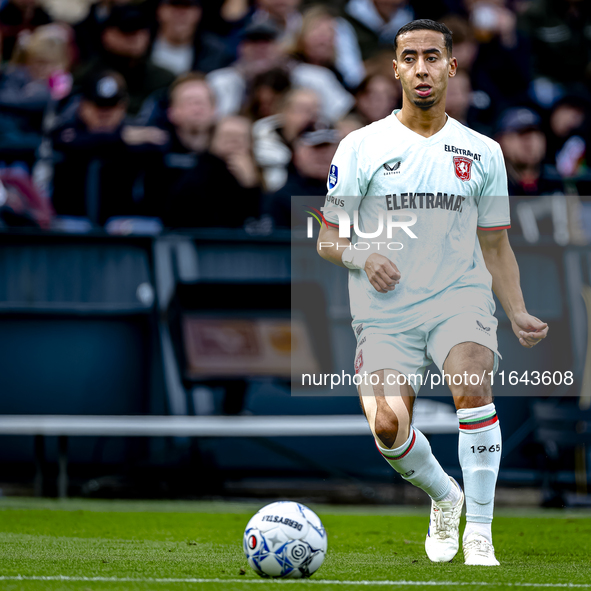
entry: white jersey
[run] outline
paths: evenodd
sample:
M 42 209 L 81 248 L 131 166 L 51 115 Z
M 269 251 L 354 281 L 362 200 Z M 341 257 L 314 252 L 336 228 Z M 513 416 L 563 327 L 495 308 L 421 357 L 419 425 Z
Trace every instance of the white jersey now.
M 476 230 L 497 230 L 510 227 L 507 179 L 503 156 L 498 143 L 467 128 L 449 116 L 442 130 L 426 139 L 402 124 L 394 111 L 390 116 L 349 134 L 339 145 L 329 172 L 327 196 L 324 211 L 326 222 L 338 224 L 338 211 L 346 211 L 352 225 L 357 211 L 359 233 L 379 231 L 379 217 L 416 223 L 406 228 L 417 238 L 410 237 L 403 228 L 394 228 L 390 238 L 386 235 L 386 222 L 381 234 L 373 238 L 352 237 L 352 243 L 375 243 L 372 249 L 389 257 L 401 273 L 400 282 L 392 292 L 380 294 L 370 284 L 364 270 L 349 271 L 349 287 L 353 325 L 391 334 L 408 330 L 441 315 L 448 317 L 463 311 L 495 312 L 491 289 L 492 279 L 485 265 Z

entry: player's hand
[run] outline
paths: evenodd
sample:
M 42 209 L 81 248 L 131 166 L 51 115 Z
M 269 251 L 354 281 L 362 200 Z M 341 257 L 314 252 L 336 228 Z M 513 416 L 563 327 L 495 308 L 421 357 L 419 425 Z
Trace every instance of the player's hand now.
M 396 266 L 386 257 L 378 253 L 374 253 L 367 258 L 365 265 L 365 271 L 372 286 L 380 293 L 387 293 L 394 290 L 396 285 L 400 282 L 401 275 Z
M 515 315 L 512 321 L 512 327 L 515 334 L 518 338 L 521 345 L 527 348 L 531 348 L 546 337 L 549 329 L 548 324 L 543 322 L 539 319 L 524 312 Z

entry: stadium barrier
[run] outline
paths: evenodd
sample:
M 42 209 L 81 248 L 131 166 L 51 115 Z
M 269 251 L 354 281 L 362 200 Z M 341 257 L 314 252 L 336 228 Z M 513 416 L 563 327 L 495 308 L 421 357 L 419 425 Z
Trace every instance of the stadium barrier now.
M 36 436 L 36 461 L 37 471 L 35 481 L 38 488 L 42 486 L 45 443 L 44 438 L 50 436 L 58 436 L 58 464 L 57 488 L 59 498 L 67 498 L 68 484 L 68 438 L 73 436 L 124 437 L 256 437 L 365 436 L 372 434 L 364 417 L 352 415 L 292 416 L 89 416 L 64 415 L 60 416 L 18 415 L 0 416 L 0 435 L 23 435 Z M 422 399 L 415 407 L 414 424 L 426 434 L 456 433 L 458 429 L 457 417 L 449 405 Z
M 334 296 L 327 299 L 335 372 L 348 369 L 355 347 L 348 314 L 346 273 L 321 261 L 309 244 L 292 245 L 289 232 L 254 238 L 242 231 L 203 230 L 198 232 L 167 234 L 155 237 L 115 237 L 104 234 L 74 235 L 17 231 L 0 233 L 0 322 L 4 328 L 0 342 L 4 355 L 4 371 L 0 375 L 1 390 L 12 395 L 0 398 L 0 418 L 9 431 L 36 437 L 35 456 L 40 467 L 48 422 L 55 419 L 63 428 L 50 434 L 59 437 L 60 494 L 67 494 L 67 437 L 82 435 L 109 436 L 109 431 L 132 419 L 131 431 L 148 419 L 169 421 L 167 435 L 144 431 L 144 437 L 181 436 L 183 432 L 175 432 L 175 419 L 190 419 L 196 437 L 224 437 L 238 425 L 271 425 L 274 417 L 192 417 L 195 410 L 170 329 L 168 310 L 180 283 L 219 282 L 272 283 L 300 279 L 304 270 L 312 267 L 320 285 Z M 580 395 L 582 375 L 586 366 L 587 326 L 581 289 L 589 283 L 589 247 L 559 247 L 552 243 L 533 245 L 513 241 L 520 266 L 525 297 L 531 313 L 549 322 L 552 332 L 548 344 L 526 352 L 516 344 L 505 314 L 499 309 L 499 341 L 507 371 L 538 368 L 574 369 L 577 379 L 574 388 L 558 392 L 551 386 L 535 389 L 519 384 L 496 399 L 497 407 L 507 406 L 503 421 L 506 456 L 532 434 L 536 422 L 528 421 L 529 406 L 522 396 Z M 78 326 L 77 336 L 104 352 L 113 349 L 113 358 L 88 361 L 87 356 L 60 359 L 60 348 L 68 346 L 68 337 L 35 333 L 43 322 L 51 322 L 50 329 L 59 331 L 65 322 Z M 325 428 L 339 412 L 328 395 L 320 415 L 298 416 L 279 400 L 267 414 L 293 414 L 286 421 L 307 436 L 306 420 Z M 347 427 L 368 433 L 363 417 L 352 414 L 341 423 L 343 431 L 332 435 L 352 435 Z M 419 427 L 429 433 L 456 432 L 453 413 L 445 431 L 434 431 L 435 416 Z M 31 365 L 32 351 L 39 358 L 46 357 L 44 366 Z M 105 431 L 72 432 L 76 424 Z M 264 428 L 258 437 L 272 437 Z M 74 346 L 68 350 L 72 357 L 78 352 Z M 120 329 L 131 322 L 133 330 Z

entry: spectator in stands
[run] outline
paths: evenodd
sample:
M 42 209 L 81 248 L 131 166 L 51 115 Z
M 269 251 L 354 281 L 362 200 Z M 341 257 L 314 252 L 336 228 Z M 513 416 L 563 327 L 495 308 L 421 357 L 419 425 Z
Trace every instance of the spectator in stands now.
M 206 73 L 228 65 L 232 60 L 226 50 L 224 43 L 211 33 L 199 31 L 199 26 L 202 14 L 201 0 L 161 0 L 157 10 L 158 29 L 151 53 L 152 62 L 159 66 L 168 70 L 177 76 L 192 70 Z
M 211 143 L 211 153 L 224 161 L 228 169 L 242 188 L 260 187 L 262 179 L 260 171 L 254 157 L 253 149 L 252 124 L 246 117 L 236 116 L 229 116 L 220 120 L 215 127 Z
M 60 99 L 71 90 L 71 79 L 68 74 L 69 64 L 68 45 L 64 30 L 57 25 L 47 25 L 38 28 L 31 34 L 21 39 L 15 51 L 13 62 L 7 66 L 0 76 L 0 148 L 3 160 L 18 158 L 32 163 L 40 143 L 44 116 L 52 99 Z
M 474 120 L 486 127 L 493 127 L 501 112 L 516 104 L 522 104 L 528 100 L 527 93 L 531 76 L 528 55 L 529 50 L 527 40 L 516 30 L 516 18 L 513 12 L 505 6 L 505 0 L 499 0 L 495 3 L 479 2 L 467 2 L 470 21 L 455 15 L 446 16 L 443 21 L 453 31 L 454 55 L 458 60 L 458 67 L 469 74 L 473 92 Z
M 585 162 L 588 152 L 587 148 L 590 138 L 591 114 L 591 102 L 585 94 L 572 94 L 564 97 L 555 104 L 550 115 L 550 128 L 547 136 L 550 161 L 554 162 L 561 176 L 569 178 L 575 177 L 589 169 Z
M 493 82 L 488 79 L 486 72 L 475 69 L 474 64 L 479 54 L 479 44 L 476 40 L 472 26 L 467 19 L 454 14 L 446 16 L 442 21 L 452 31 L 453 41 L 453 54 L 458 62 L 458 72 L 463 71 L 470 77 L 472 111 L 470 121 L 471 125 L 476 125 L 482 132 L 490 134 L 500 114 L 491 97 L 496 95 L 497 91 Z
M 383 74 L 374 74 L 366 77 L 356 90 L 355 95 L 356 102 L 354 112 L 363 122 L 366 125 L 390 115 L 394 109 L 400 105 L 401 93 L 400 84 L 390 77 Z
M 510 109 L 503 113 L 498 125 L 496 137 L 500 144 L 505 158 L 508 177 L 509 194 L 511 198 L 512 227 L 510 233 L 517 234 L 522 233 L 529 241 L 534 242 L 539 239 L 540 234 L 554 236 L 558 243 L 567 243 L 569 238 L 567 205 L 564 196 L 564 184 L 556 169 L 544 163 L 546 156 L 546 140 L 541 128 L 541 120 L 538 114 L 527 108 L 519 107 Z
M 279 113 L 285 95 L 290 90 L 291 84 L 289 73 L 283 68 L 274 68 L 256 76 L 253 81 L 248 101 L 243 113 L 253 121 L 256 121 Z
M 292 227 L 292 219 L 295 225 L 305 224 L 305 214 L 296 209 L 292 209 L 292 196 L 310 196 L 309 205 L 318 209 L 324 204 L 326 191 L 326 181 L 331 162 L 340 139 L 339 133 L 334 129 L 329 128 L 323 129 L 317 126 L 304 131 L 295 141 L 293 162 L 290 166 L 287 180 L 284 186 L 268 198 L 265 209 L 272 217 L 277 227 Z
M 214 94 L 202 74 L 190 73 L 177 79 L 171 87 L 168 114 L 169 143 L 158 166 L 151 167 L 146 182 L 149 194 L 148 199 L 151 211 L 159 215 L 168 227 L 242 227 L 248 218 L 258 217 L 260 210 L 260 188 L 257 181 L 253 183 L 253 175 L 244 153 L 248 144 L 247 134 L 241 119 L 226 121 L 219 132 L 215 149 L 224 158 L 220 158 L 211 152 L 211 141 L 216 119 L 216 108 Z M 241 137 L 234 140 L 227 139 L 233 132 Z
M 76 79 L 81 83 L 88 77 L 107 69 L 115 70 L 121 74 L 126 81 L 129 95 L 128 110 L 129 114 L 136 114 L 144 100 L 157 90 L 169 86 L 174 80 L 174 74 L 154 64 L 148 57 L 150 38 L 149 22 L 143 9 L 130 5 L 114 6 L 104 25 L 101 38 L 102 42 L 102 52 L 78 71 Z
M 458 70 L 455 76 L 449 80 L 446 102 L 446 110 L 447 114 L 469 128 L 489 136 L 490 137 L 493 131 L 492 127 L 481 123 L 478 116 L 478 111 L 473 105 L 473 95 L 470 78 L 465 70 Z
M 257 76 L 280 65 L 283 60 L 283 54 L 277 41 L 278 31 L 275 27 L 267 23 L 249 25 L 243 32 L 238 51 L 238 60 L 230 67 L 214 71 L 208 75 L 208 81 L 215 93 L 218 112 L 222 116 L 239 113 L 246 101 L 248 88 Z
M 17 38 L 23 31 L 32 31 L 37 27 L 51 22 L 51 18 L 47 12 L 39 6 L 37 0 L 8 0 L 0 10 L 0 38 L 2 42 L 2 61 L 9 61 L 12 57 Z
M 96 56 L 102 49 L 102 43 L 101 39 L 104 26 L 109 17 L 114 6 L 124 4 L 130 3 L 134 0 L 98 0 L 90 5 L 88 13 L 81 21 L 74 25 L 75 38 L 79 53 L 79 57 L 82 62 L 86 62 Z
M 453 56 L 458 60 L 458 69 L 464 70 L 471 75 L 473 71 L 473 66 L 478 54 L 478 43 L 475 38 L 473 28 L 467 19 L 456 14 L 451 14 L 443 18 L 442 21 L 452 31 L 453 45 Z
M 354 28 L 361 52 L 363 60 L 366 60 L 385 48 L 391 49 L 396 33 L 401 26 L 413 20 L 414 14 L 412 7 L 406 0 L 349 0 L 345 7 L 344 15 Z
M 212 132 L 216 121 L 216 107 L 214 95 L 203 74 L 197 73 L 190 73 L 176 79 L 169 91 L 170 102 L 167 114 L 171 136 L 170 150 L 175 153 L 201 153 L 207 151 L 210 145 Z
M 305 129 L 315 124 L 319 120 L 320 102 L 315 92 L 307 89 L 295 89 L 286 94 L 280 114 L 258 120 L 253 126 L 254 148 L 257 164 L 262 167 L 265 187 L 268 192 L 275 192 L 284 185 L 287 179 L 288 167 L 292 159 L 292 147 L 295 140 Z
M 354 88 L 359 85 L 365 74 L 361 55 L 354 31 L 348 22 L 340 18 L 335 18 L 333 12 L 324 6 L 317 5 L 308 9 L 303 16 L 301 29 L 290 50 L 290 55 L 297 60 L 306 63 L 324 67 L 332 71 L 343 86 L 347 88 Z
M 339 134 L 341 140 L 353 131 L 362 128 L 364 124 L 360 117 L 353 113 L 352 113 L 339 120 L 336 125 L 336 128 Z
M 546 158 L 546 139 L 541 127 L 541 120 L 539 115 L 530 109 L 521 107 L 506 110 L 500 119 L 497 129 L 496 138 L 500 143 L 506 162 L 509 184 L 509 195 L 533 196 L 563 192 L 564 188 L 562 181 L 554 168 L 544 165 Z
M 517 21 L 515 13 L 506 6 L 506 0 L 497 0 L 493 2 L 469 2 L 469 14 L 475 37 L 479 44 L 479 51 L 473 67 L 474 88 L 486 90 L 497 109 L 497 114 L 503 109 L 528 100 L 527 94 L 531 78 L 531 69 L 529 59 L 529 44 L 521 32 L 517 30 Z
M 117 215 L 140 215 L 145 213 L 141 194 L 137 195 L 137 179 L 143 169 L 158 161 L 160 152 L 167 139 L 167 134 L 162 130 L 152 127 L 131 127 L 125 123 L 128 98 L 125 83 L 121 75 L 113 71 L 104 71 L 86 80 L 82 88 L 82 96 L 78 107 L 71 119 L 62 123 L 53 133 L 53 142 L 56 158 L 53 186 L 53 205 L 58 214 L 72 216 L 87 216 L 93 223 L 103 224 L 109 217 Z
M 217 3 L 209 2 L 204 5 L 206 25 L 223 38 L 229 50 L 236 56 L 242 30 L 250 24 L 270 23 L 273 27 L 277 29 L 279 42 L 285 45 L 292 44 L 301 27 L 302 17 L 299 11 L 301 0 L 223 0 Z
M 0 228 L 9 227 L 30 227 L 46 229 L 50 229 L 52 218 L 54 213 L 48 199 L 43 196 L 32 180 L 31 176 L 25 173 L 22 169 L 12 168 L 6 168 L 0 171 Z
M 255 6 L 254 12 L 251 17 L 252 22 L 259 22 L 270 21 L 280 30 L 280 42 L 284 44 L 289 44 L 293 42 L 301 27 L 302 21 L 302 17 L 299 11 L 301 0 L 255 0 L 254 6 Z
M 534 94 L 539 104 L 549 108 L 564 92 L 563 85 L 571 88 L 576 82 L 590 84 L 591 46 L 591 7 L 589 2 L 578 0 L 541 0 L 537 2 L 531 2 L 520 19 L 520 25 L 530 39 L 531 51 L 527 56 L 532 60 L 535 80 L 533 87 Z
M 335 75 L 329 70 L 320 66 L 292 61 L 288 63 L 277 41 L 277 29 L 269 23 L 254 23 L 245 28 L 239 50 L 239 58 L 233 66 L 212 72 L 208 76 L 208 80 L 215 92 L 220 115 L 236 114 L 240 112 L 247 99 L 247 90 L 256 75 L 282 64 L 286 66 L 290 73 L 291 86 L 309 88 L 315 91 L 320 98 L 323 117 L 331 121 L 335 121 L 342 117 L 352 106 L 355 99 L 339 84 Z

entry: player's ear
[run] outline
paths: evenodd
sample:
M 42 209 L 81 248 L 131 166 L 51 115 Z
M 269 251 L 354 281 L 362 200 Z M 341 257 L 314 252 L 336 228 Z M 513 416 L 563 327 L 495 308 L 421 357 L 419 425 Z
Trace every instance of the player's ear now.
M 397 62 L 394 58 L 393 63 L 393 67 L 395 75 L 395 78 L 398 79 L 400 78 L 399 75 L 397 68 Z
M 457 72 L 458 64 L 457 59 L 454 57 L 450 58 L 448 76 L 453 77 L 455 76 Z

